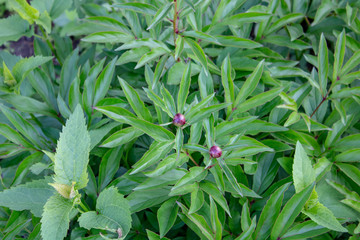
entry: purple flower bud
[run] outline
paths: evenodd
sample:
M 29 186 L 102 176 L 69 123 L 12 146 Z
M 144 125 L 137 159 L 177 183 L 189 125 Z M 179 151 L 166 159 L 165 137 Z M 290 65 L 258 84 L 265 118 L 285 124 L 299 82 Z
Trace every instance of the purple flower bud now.
M 209 151 L 209 153 L 212 159 L 213 158 L 217 158 L 221 157 L 222 153 L 222 151 L 220 147 L 216 146 L 212 146 Z
M 173 120 L 173 124 L 178 127 L 180 127 L 184 125 L 185 125 L 186 121 L 185 116 L 182 114 L 178 113 L 174 116 Z

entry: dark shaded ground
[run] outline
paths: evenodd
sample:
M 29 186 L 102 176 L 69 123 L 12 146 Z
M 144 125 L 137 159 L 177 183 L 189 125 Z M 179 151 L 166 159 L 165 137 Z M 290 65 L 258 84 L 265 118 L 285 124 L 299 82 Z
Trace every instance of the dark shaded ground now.
M 16 54 L 14 55 L 25 57 L 29 57 L 34 55 L 33 42 L 33 37 L 29 38 L 27 37 L 23 37 L 16 41 L 10 42 L 10 49 L 11 53 Z

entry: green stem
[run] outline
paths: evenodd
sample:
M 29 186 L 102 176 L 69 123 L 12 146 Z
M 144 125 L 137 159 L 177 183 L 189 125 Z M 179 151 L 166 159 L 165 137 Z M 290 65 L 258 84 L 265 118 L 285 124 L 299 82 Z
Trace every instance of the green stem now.
M 79 204 L 84 211 L 87 212 L 91 210 L 82 202 L 82 199 Z

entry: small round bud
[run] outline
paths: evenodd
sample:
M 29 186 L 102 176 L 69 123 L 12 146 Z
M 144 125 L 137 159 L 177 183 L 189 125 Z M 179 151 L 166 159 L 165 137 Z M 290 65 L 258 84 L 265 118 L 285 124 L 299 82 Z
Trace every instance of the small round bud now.
M 222 153 L 222 151 L 220 147 L 214 145 L 214 146 L 211 147 L 209 151 L 209 153 L 212 159 L 213 158 L 217 158 L 221 157 Z
M 180 127 L 184 125 L 185 125 L 186 121 L 185 116 L 182 114 L 178 113 L 174 116 L 173 120 L 173 124 L 178 127 Z

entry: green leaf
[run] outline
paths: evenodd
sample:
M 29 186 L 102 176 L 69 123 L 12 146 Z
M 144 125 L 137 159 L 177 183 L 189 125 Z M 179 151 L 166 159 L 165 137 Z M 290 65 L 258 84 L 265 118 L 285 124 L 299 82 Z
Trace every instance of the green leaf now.
M 250 49 L 262 47 L 263 45 L 257 42 L 247 39 L 234 36 L 222 36 L 218 35 L 217 37 L 216 35 L 216 40 L 222 45 L 229 47 L 234 47 L 239 48 Z
M 199 44 L 192 40 L 188 38 L 184 38 L 185 41 L 189 46 L 194 54 L 198 59 L 200 63 L 205 70 L 205 74 L 207 77 L 208 73 L 208 63 L 206 57 L 206 56 L 203 50 L 200 46 Z
M 335 156 L 335 161 L 338 162 L 360 162 L 360 149 L 353 149 L 346 151 L 339 154 Z
M 157 59 L 158 57 L 162 56 L 167 53 L 167 50 L 162 47 L 157 47 L 159 48 L 154 48 L 149 52 L 143 55 L 140 59 L 135 67 L 135 69 L 137 69 L 144 66 L 146 64 L 153 60 Z
M 360 186 L 360 171 L 357 167 L 350 164 L 342 163 L 337 163 L 336 165 L 350 178 L 358 185 Z
M 159 209 L 157 213 L 157 217 L 159 225 L 160 233 L 160 238 L 163 238 L 166 234 L 173 226 L 177 218 L 177 214 L 179 209 L 179 207 L 176 203 L 177 197 L 173 197 L 163 203 Z
M 189 169 L 189 172 L 184 176 L 176 183 L 172 189 L 172 191 L 176 190 L 176 189 L 181 187 L 187 185 L 203 180 L 206 176 L 208 172 L 203 168 L 205 167 L 197 167 L 197 166 Z
M 123 154 L 123 148 L 119 147 L 108 150 L 102 158 L 99 168 L 98 181 L 98 185 L 99 191 L 104 189 L 111 181 L 119 168 L 122 152 Z
M 309 209 L 305 208 L 302 212 L 308 216 L 315 222 L 320 225 L 328 228 L 335 231 L 342 232 L 347 232 L 347 229 L 341 226 L 341 225 L 335 217 L 333 213 L 327 208 L 322 204 L 318 201 L 315 206 L 314 206 Z
M 231 213 L 226 200 L 225 198 L 216 185 L 211 182 L 207 181 L 204 181 L 199 184 L 200 188 L 208 194 L 228 213 L 228 214 L 231 218 Z
M 29 5 L 27 1 L 25 0 L 12 0 L 14 1 L 9 1 L 10 7 L 16 11 L 22 18 L 26 20 L 31 24 L 33 24 L 35 20 L 39 18 L 40 14 L 38 10 Z
M 213 233 L 210 227 L 207 223 L 203 216 L 199 215 L 195 213 L 190 214 L 189 215 L 188 210 L 182 203 L 178 202 L 176 203 L 179 205 L 186 217 L 190 219 L 201 231 L 207 238 L 208 239 L 214 239 Z
M 238 108 L 240 104 L 244 102 L 248 96 L 250 96 L 253 91 L 254 91 L 258 84 L 262 75 L 264 67 L 264 60 L 262 60 L 257 66 L 250 76 L 247 79 L 244 84 L 241 88 L 239 92 L 233 105 L 234 105 L 235 108 Z
M 73 208 L 73 202 L 70 200 L 65 198 L 58 194 L 56 194 L 49 198 L 44 207 L 44 211 L 42 215 L 41 224 L 42 222 L 41 229 L 41 235 L 44 240 L 62 240 L 67 235 L 68 227 L 69 229 L 70 213 Z
M 20 111 L 30 113 L 39 113 L 48 116 L 53 117 L 57 117 L 57 113 L 46 104 L 32 98 L 16 94 L 5 94 L 1 96 L 3 100 L 11 104 L 17 109 Z
M 126 82 L 123 79 L 119 78 L 119 81 L 121 85 L 127 99 L 132 108 L 137 115 L 138 116 L 143 119 L 147 121 L 151 121 L 152 119 L 151 115 L 149 111 L 145 106 L 143 101 L 140 98 L 139 94 Z
M 93 106 L 96 106 L 98 102 L 104 98 L 109 89 L 114 72 L 115 68 L 115 64 L 117 60 L 116 56 L 104 69 L 97 79 L 95 85 L 94 91 L 94 95 Z
M 248 125 L 248 124 L 254 121 L 257 117 L 253 116 L 247 116 L 249 117 L 244 117 L 235 119 L 231 121 L 225 121 L 219 124 L 215 127 L 215 132 L 216 138 L 219 138 L 227 135 L 239 133 L 246 125 L 246 129 Z
M 17 82 L 11 71 L 10 71 L 5 62 L 4 60 L 3 62 L 3 71 L 4 83 L 9 86 L 12 87 L 16 85 L 17 83 Z
M 221 24 L 228 25 L 237 26 L 241 26 L 245 23 L 261 22 L 262 21 L 269 19 L 271 16 L 272 15 L 268 13 L 254 12 L 247 12 L 245 13 L 240 13 L 229 17 L 225 19 L 221 22 Z
M 243 204 L 241 214 L 241 228 L 245 233 L 248 230 L 251 224 L 251 219 L 250 214 L 249 203 L 247 199 L 246 202 Z
M 305 204 L 309 198 L 314 188 L 314 184 L 311 184 L 311 185 L 307 187 L 300 192 L 292 196 L 292 197 L 286 204 L 277 218 L 274 224 L 274 226 L 271 233 L 271 240 L 275 240 L 279 237 L 283 236 L 286 231 L 293 223 L 295 219 L 299 214 L 305 205 Z
M 147 134 L 153 138 L 157 141 L 162 142 L 167 141 L 174 140 L 175 138 L 174 134 L 162 127 L 146 121 L 140 119 L 136 119 L 133 114 L 132 114 L 126 110 L 119 107 L 109 106 L 104 106 L 102 107 L 96 107 L 97 110 L 111 118 L 117 121 L 129 124 Z
M 170 10 L 172 6 L 172 3 L 169 3 L 168 1 L 168 3 L 162 6 L 156 13 L 151 23 L 148 27 L 147 30 L 151 29 L 152 28 L 158 24 L 167 14 Z
M 333 76 L 333 81 L 336 81 L 343 64 L 345 54 L 346 38 L 345 34 L 345 30 L 343 30 L 337 39 L 336 44 L 334 56 Z
M 315 181 L 315 172 L 312 166 L 312 164 L 305 151 L 300 142 L 299 141 L 296 143 L 296 147 L 293 166 L 293 179 L 296 192 L 298 193 L 300 192 Z
M 142 131 L 137 129 L 133 127 L 129 127 L 120 130 L 116 132 L 111 135 L 106 139 L 104 141 L 101 145 L 101 147 L 112 148 L 121 145 L 125 144 L 142 135 L 143 133 Z
M 30 32 L 29 23 L 25 20 L 24 20 L 18 15 L 12 15 L 9 17 L 0 19 L 0 29 L 2 30 L 0 33 L 0 44 L 3 44 L 8 41 L 16 41 L 23 36 L 29 36 Z
M 237 238 L 234 240 L 244 240 L 251 239 L 251 237 L 256 227 L 256 216 L 252 219 L 251 224 L 247 230 L 245 231 Z
M 187 120 L 187 124 L 191 125 L 198 122 L 203 120 L 209 116 L 211 114 L 229 106 L 232 103 L 224 103 L 222 104 L 218 104 L 203 108 L 200 110 L 196 111 L 196 106 L 190 110 L 191 111 L 184 115 Z
M 0 123 L 0 135 L 1 135 L 6 138 L 10 141 L 14 143 L 22 146 L 27 148 L 31 148 L 31 144 L 24 139 L 22 135 L 7 125 L 5 124 Z
M 339 192 L 344 195 L 345 198 L 350 199 L 357 201 L 360 201 L 360 197 L 359 194 L 353 191 L 350 191 L 349 189 L 342 185 L 333 181 L 326 179 L 327 183 Z
M 281 207 L 283 198 L 284 197 L 284 193 L 288 188 L 290 185 L 290 183 L 286 183 L 277 189 L 270 197 L 266 203 L 261 213 L 255 232 L 255 239 L 267 239 L 269 236 L 274 223 L 280 212 Z
M 195 213 L 196 212 L 203 206 L 204 202 L 204 194 L 202 190 L 198 187 L 197 186 L 196 190 L 191 192 L 191 205 L 189 210 L 189 214 Z
M 4 106 L 4 105 L 0 104 L 0 107 L 1 111 L 7 118 L 23 136 L 25 136 L 35 147 L 39 149 L 43 149 L 43 143 L 41 143 L 41 139 L 36 129 L 18 113 L 15 111 L 11 109 Z
M 323 34 L 322 33 L 320 40 L 319 50 L 318 59 L 319 81 L 320 91 L 321 91 L 323 97 L 327 92 L 327 81 L 329 69 L 328 66 L 329 61 L 328 60 L 328 50 L 326 42 L 326 40 Z
M 356 210 L 358 212 L 360 212 L 360 201 L 356 201 L 351 199 L 344 199 L 342 200 L 341 201 L 341 202 Z
M 100 32 L 92 33 L 85 37 L 81 39 L 81 40 L 85 42 L 100 43 L 124 43 L 129 42 L 134 39 L 134 36 L 131 35 L 127 33 L 119 31 L 102 31 L 104 32 Z
M 191 64 L 187 64 L 187 66 L 183 74 L 180 85 L 179 94 L 178 92 L 177 111 L 179 113 L 183 113 L 184 108 L 188 94 L 189 94 L 189 90 L 191 82 Z
M 131 2 L 127 3 L 123 3 L 112 5 L 115 7 L 122 9 L 130 10 L 141 13 L 145 14 L 154 15 L 156 14 L 157 10 L 154 6 L 149 4 L 137 2 Z
M 335 146 L 335 150 L 341 152 L 342 152 L 356 148 L 358 148 L 360 145 L 360 134 L 353 134 L 348 136 L 347 136 L 341 139 L 340 141 L 336 142 Z
M 226 164 L 224 160 L 221 158 L 219 158 L 218 161 L 221 167 L 227 178 L 232 186 L 241 197 L 243 197 L 243 191 L 236 178 L 232 172 Z
M 99 229 L 110 231 L 118 234 L 119 238 L 126 236 L 130 230 L 132 221 L 131 217 L 130 206 L 127 199 L 125 199 L 123 195 L 119 193 L 117 189 L 113 187 L 110 187 L 101 192 L 97 200 L 96 205 L 96 211 L 91 211 L 83 213 L 78 220 L 80 226 L 89 230 L 94 228 Z
M 217 8 L 212 20 L 212 23 L 215 24 L 219 22 L 221 22 L 222 19 L 236 10 L 247 1 L 243 0 L 221 0 Z
M 47 177 L 45 179 L 35 180 L 31 182 L 8 189 L 0 193 L 0 206 L 4 206 L 16 211 L 29 210 L 37 217 L 40 217 L 43 211 L 43 208 L 47 200 L 55 193 L 55 189 L 49 185 L 51 178 Z
M 283 27 L 288 24 L 293 23 L 303 18 L 304 16 L 303 14 L 299 13 L 291 13 L 287 15 L 286 15 L 283 17 L 282 17 L 273 23 L 270 28 L 265 30 L 264 35 L 269 35 L 274 32 L 277 31 Z
M 276 97 L 282 92 L 283 88 L 281 87 L 279 88 L 275 88 L 273 89 L 257 95 L 245 101 L 233 112 L 233 116 L 235 116 L 239 113 L 245 112 L 251 109 L 262 105 L 270 101 Z
M 78 105 L 67 121 L 65 126 L 60 134 L 55 156 L 54 168 L 55 176 L 54 178 L 57 183 L 65 184 L 71 186 L 75 182 L 76 189 L 80 189 L 86 187 L 88 180 L 87 171 L 87 165 L 89 160 L 90 142 L 90 137 L 86 125 L 86 121 L 80 105 Z
M 13 68 L 12 71 L 16 80 L 19 83 L 24 80 L 24 79 L 31 71 L 48 62 L 52 60 L 54 58 L 53 57 L 33 56 L 35 57 L 25 58 L 24 58 L 17 62 Z
M 210 211 L 211 225 L 213 230 L 215 234 L 215 239 L 217 240 L 221 240 L 222 238 L 222 227 L 223 229 L 221 222 L 220 223 L 218 212 L 216 203 L 214 201 L 211 196 L 209 196 L 210 202 Z
M 320 235 L 329 231 L 328 229 L 322 226 L 317 224 L 313 221 L 310 220 L 296 225 L 288 230 L 282 237 L 282 239 L 291 240 L 301 239 L 314 237 Z
M 140 160 L 133 165 L 133 169 L 131 173 L 131 175 L 137 173 L 146 169 L 155 164 L 163 158 L 165 157 L 168 152 L 172 149 L 174 145 L 174 141 L 169 141 L 167 142 L 154 142 L 151 146 L 149 150 L 144 154 Z
M 133 213 L 138 212 L 145 209 L 162 203 L 171 197 L 169 197 L 169 192 L 170 192 L 169 188 L 157 188 L 159 189 L 141 190 L 135 191 L 125 198 L 129 201 L 129 203 L 131 208 L 131 212 Z
M 227 56 L 224 60 L 221 67 L 221 77 L 223 88 L 224 88 L 225 102 L 229 104 L 229 105 L 227 108 L 227 116 L 229 116 L 230 115 L 232 110 L 232 106 L 231 106 L 234 101 L 234 85 L 233 80 L 231 76 L 232 72 L 231 64 L 229 55 L 227 55 Z
M 341 70 L 341 74 L 339 75 L 343 76 L 349 72 L 353 69 L 360 64 L 360 50 L 359 50 L 354 53 L 354 54 L 346 63 L 342 68 Z
M 22 161 L 19 165 L 16 171 L 14 179 L 11 185 L 14 186 L 21 183 L 24 177 L 25 177 L 29 170 L 31 166 L 37 162 L 39 162 L 42 160 L 43 154 L 42 152 L 36 152 L 34 153 L 22 160 Z

